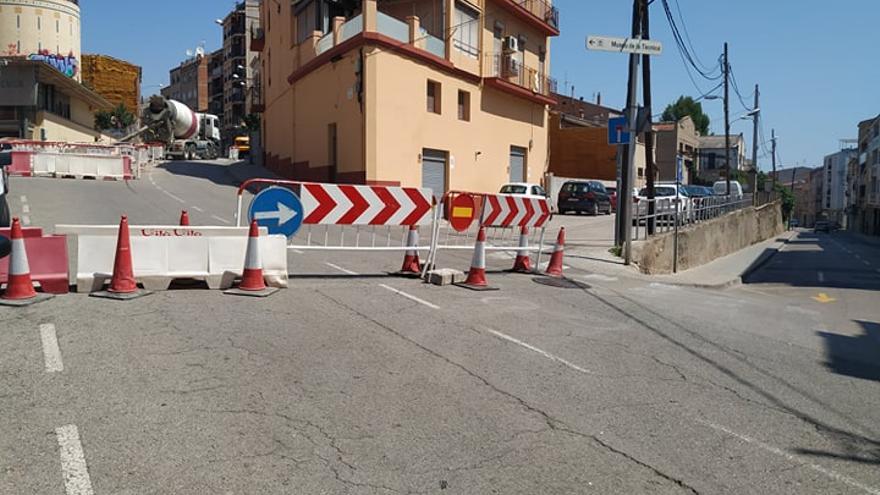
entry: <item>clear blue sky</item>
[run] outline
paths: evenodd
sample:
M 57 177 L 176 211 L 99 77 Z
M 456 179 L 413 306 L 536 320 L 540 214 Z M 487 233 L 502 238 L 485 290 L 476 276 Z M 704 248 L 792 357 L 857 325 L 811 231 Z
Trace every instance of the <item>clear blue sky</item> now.
M 856 137 L 858 121 L 880 114 L 880 56 L 876 39 L 877 21 L 880 17 L 880 0 L 850 0 L 834 2 L 815 0 L 739 0 L 733 1 L 677 0 L 697 54 L 706 65 L 715 63 L 726 40 L 730 46 L 730 62 L 749 105 L 755 82 L 761 85 L 761 101 L 766 139 L 774 127 L 779 137 L 779 155 L 785 167 L 797 164 L 819 165 L 823 156 L 837 150 L 839 138 Z M 209 51 L 221 46 L 221 28 L 212 21 L 223 17 L 236 3 L 231 0 L 157 0 L 147 3 L 112 0 L 82 0 L 83 50 L 88 53 L 104 53 L 142 65 L 144 86 L 168 82 L 168 69 L 182 61 L 186 51 L 204 41 Z M 631 0 L 554 0 L 561 12 L 561 36 L 552 41 L 551 68 L 561 87 L 566 78 L 577 94 L 591 100 L 596 92 L 602 92 L 603 104 L 621 108 L 625 103 L 627 56 L 617 54 L 585 51 L 584 42 L 587 34 L 626 36 L 630 30 Z M 665 105 L 681 95 L 698 95 L 685 72 L 659 1 L 651 5 L 652 37 L 664 43 L 664 54 L 653 59 L 653 87 L 654 113 L 660 113 Z M 723 113 L 721 101 L 704 101 L 704 109 L 712 119 L 712 132 L 723 133 Z M 751 141 L 751 121 L 740 121 L 734 124 L 731 132 L 742 133 Z M 731 105 L 732 119 L 745 113 L 735 97 Z M 697 80 L 703 90 L 709 90 L 715 83 Z M 145 25 L 139 20 L 153 15 L 154 25 Z M 769 156 L 759 160 L 763 169 L 769 168 Z M 145 88 L 145 92 L 157 92 L 156 86 Z M 668 0 L 675 14 L 676 0 Z

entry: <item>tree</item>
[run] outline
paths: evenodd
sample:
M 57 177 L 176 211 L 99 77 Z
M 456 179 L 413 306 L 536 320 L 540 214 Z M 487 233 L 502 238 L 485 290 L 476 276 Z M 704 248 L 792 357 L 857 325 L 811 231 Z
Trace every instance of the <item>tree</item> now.
M 710 119 L 702 110 L 702 105 L 691 97 L 681 96 L 675 103 L 667 106 L 662 115 L 664 121 L 677 121 L 686 116 L 690 116 L 698 133 L 703 136 L 708 135 L 709 129 Z
M 121 103 L 111 111 L 100 111 L 95 113 L 95 128 L 102 131 L 109 129 L 125 129 L 134 124 L 136 119 L 134 115 Z

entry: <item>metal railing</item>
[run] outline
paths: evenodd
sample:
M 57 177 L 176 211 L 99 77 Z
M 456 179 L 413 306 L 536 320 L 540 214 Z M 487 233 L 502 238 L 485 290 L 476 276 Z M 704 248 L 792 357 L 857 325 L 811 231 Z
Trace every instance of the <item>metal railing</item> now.
M 559 12 L 557 8 L 551 5 L 551 3 L 546 0 L 515 0 L 516 3 L 540 19 L 554 28 L 559 29 Z
M 491 77 L 495 77 L 517 85 L 538 94 L 549 96 L 557 91 L 557 84 L 556 80 L 536 70 L 519 63 L 516 58 L 508 54 L 492 54 L 487 56 L 489 64 L 488 70 Z
M 633 240 L 646 239 L 651 235 L 670 232 L 677 226 L 681 228 L 691 225 L 701 223 L 753 205 L 754 201 L 752 194 L 745 194 L 741 196 L 711 196 L 699 198 L 684 198 L 678 201 L 673 197 L 659 197 L 652 200 L 640 198 L 633 205 Z M 649 205 L 654 203 L 654 212 L 650 213 Z

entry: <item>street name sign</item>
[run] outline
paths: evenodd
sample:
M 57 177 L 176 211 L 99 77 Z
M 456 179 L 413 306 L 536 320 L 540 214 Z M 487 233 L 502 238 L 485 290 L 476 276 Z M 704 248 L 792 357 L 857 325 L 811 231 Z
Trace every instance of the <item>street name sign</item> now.
M 599 36 L 588 36 L 586 40 L 586 48 L 590 50 L 629 53 L 649 55 L 662 55 L 662 44 L 657 41 L 640 39 Z
M 256 220 L 259 225 L 267 228 L 269 234 L 282 234 L 289 238 L 293 236 L 300 228 L 304 217 L 302 203 L 296 194 L 289 189 L 278 187 L 269 187 L 256 195 L 252 201 L 249 210 L 249 220 Z

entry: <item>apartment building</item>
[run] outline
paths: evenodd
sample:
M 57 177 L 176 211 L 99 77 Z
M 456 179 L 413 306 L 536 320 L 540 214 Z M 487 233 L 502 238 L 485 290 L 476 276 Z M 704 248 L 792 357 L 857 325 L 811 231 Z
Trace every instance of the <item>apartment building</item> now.
M 81 25 L 79 0 L 3 0 L 0 4 L 0 56 L 11 57 L 24 57 L 30 60 L 43 61 L 53 66 L 66 76 L 81 82 L 79 63 L 81 52 Z
M 682 161 L 682 183 L 690 184 L 692 179 L 699 169 L 698 153 L 700 148 L 700 137 L 690 116 L 686 116 L 676 122 L 661 122 L 653 125 L 656 147 L 656 162 L 659 181 L 676 181 L 678 161 Z
M 824 160 L 824 167 L 823 196 L 821 208 L 828 220 L 834 221 L 841 225 L 846 225 L 845 215 L 847 180 L 847 167 L 851 158 L 857 155 L 857 150 L 853 148 L 847 148 L 826 156 Z
M 179 101 L 185 104 L 193 110 L 199 112 L 206 112 L 208 108 L 208 60 L 202 47 L 198 47 L 194 52 L 188 52 L 190 56 L 177 67 L 170 70 L 170 84 L 160 90 L 162 96 Z
M 548 106 L 553 104 L 554 81 L 549 78 L 550 38 L 559 34 L 557 10 L 545 0 L 300 0 L 289 2 L 263 2 L 261 9 L 261 102 L 254 108 L 264 108 L 262 132 L 266 166 L 284 176 L 304 180 L 431 187 L 437 196 L 448 190 L 494 191 L 506 181 L 540 181 L 547 165 Z
M 856 196 L 851 199 L 852 206 L 850 212 L 853 230 L 866 234 L 880 236 L 880 114 L 875 117 L 861 122 L 858 126 L 858 165 L 851 170 L 855 177 L 850 179 Z
M 223 108 L 217 115 L 221 118 L 223 139 L 229 145 L 233 137 L 246 134 L 244 127 L 244 118 L 252 111 L 249 93 L 254 83 L 255 73 L 252 67 L 260 54 L 252 48 L 252 34 L 260 27 L 260 2 L 256 0 L 246 0 L 237 3 L 232 11 L 222 20 L 223 37 L 222 81 L 223 87 L 222 94 Z M 276 2 L 268 2 L 274 5 L 281 5 Z
M 221 48 L 208 54 L 208 65 L 207 69 L 208 75 L 208 113 L 218 116 L 221 122 L 223 121 L 225 85 L 224 82 L 224 50 Z
M 698 159 L 700 166 L 698 174 L 701 179 L 708 181 L 714 181 L 724 178 L 727 167 L 726 142 L 726 135 L 718 136 L 700 136 Z M 730 155 L 731 159 L 730 166 L 731 172 L 744 169 L 746 151 L 743 135 L 730 135 Z

